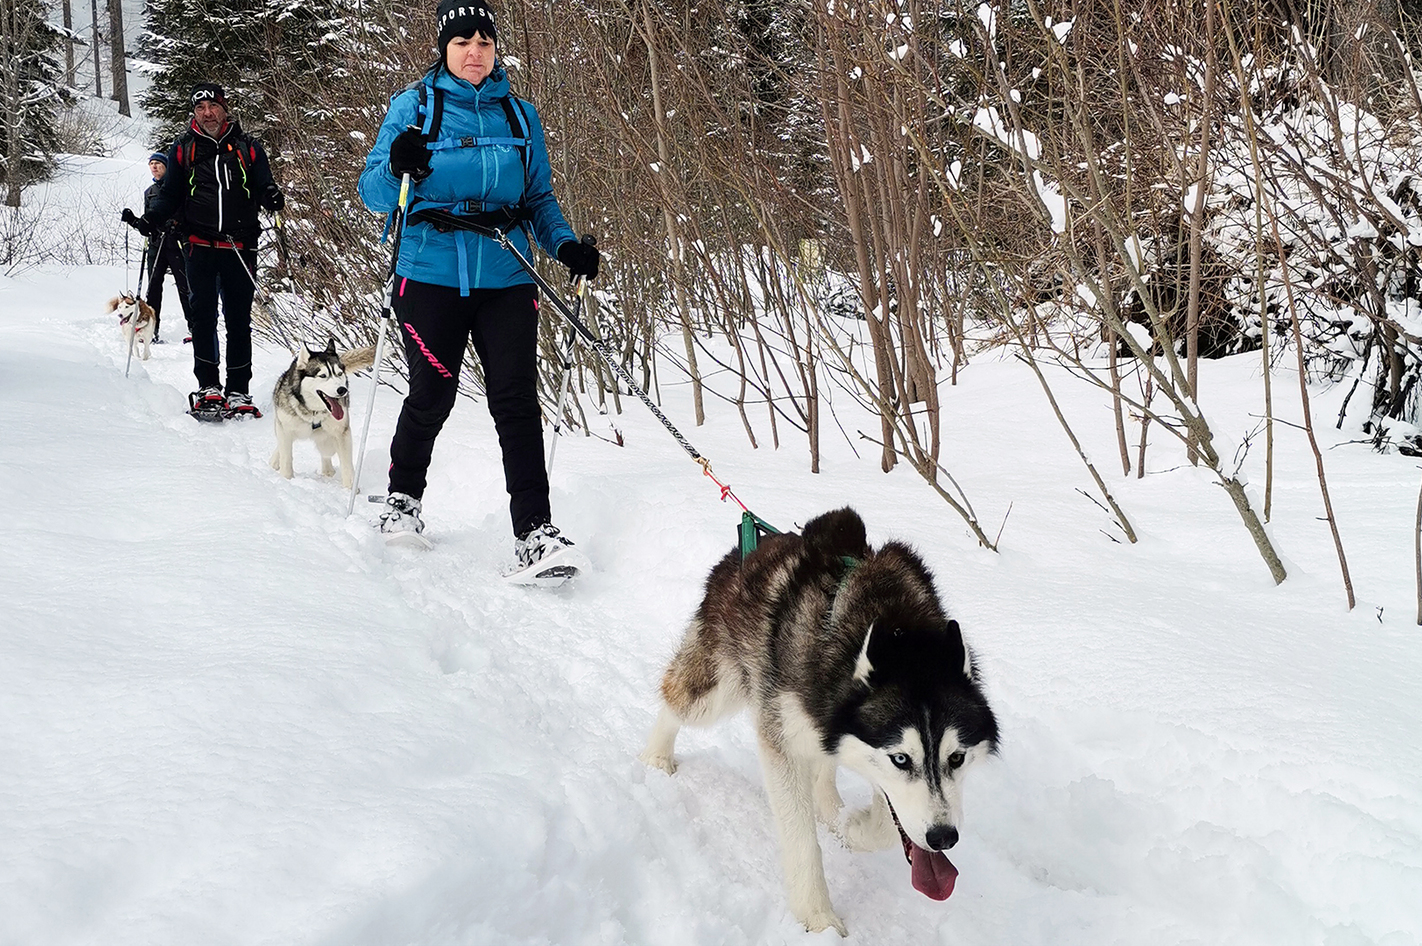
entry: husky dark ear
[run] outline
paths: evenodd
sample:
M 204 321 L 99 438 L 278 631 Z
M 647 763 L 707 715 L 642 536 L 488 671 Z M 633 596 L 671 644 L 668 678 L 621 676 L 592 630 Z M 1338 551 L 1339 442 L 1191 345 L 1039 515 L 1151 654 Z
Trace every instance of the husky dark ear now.
M 948 630 L 949 636 L 957 641 L 957 646 L 961 647 L 963 655 L 963 675 L 969 679 L 973 679 L 973 669 L 971 653 L 962 639 L 960 627 L 957 621 L 950 619 L 948 623 Z
M 328 344 L 324 352 L 325 355 L 336 356 L 337 352 L 336 342 L 333 336 L 328 336 Z
M 873 634 L 874 626 L 872 622 L 866 631 L 862 646 L 856 662 L 853 677 L 854 681 L 867 685 L 873 669 L 869 656 L 870 641 Z
M 869 552 L 865 527 L 861 517 L 851 508 L 846 507 L 817 516 L 806 523 L 802 535 L 807 545 L 833 556 L 848 556 L 858 559 L 866 557 Z

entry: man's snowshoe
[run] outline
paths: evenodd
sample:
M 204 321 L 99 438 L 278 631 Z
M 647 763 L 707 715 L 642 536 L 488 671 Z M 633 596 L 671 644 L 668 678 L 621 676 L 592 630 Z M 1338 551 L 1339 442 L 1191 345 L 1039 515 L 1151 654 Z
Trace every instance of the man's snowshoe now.
M 516 540 L 515 551 L 517 561 L 514 567 L 503 574 L 504 579 L 515 584 L 556 587 L 591 569 L 591 563 L 584 554 L 550 522 L 537 527 L 526 536 Z
M 262 417 L 260 410 L 254 405 L 249 394 L 233 392 L 227 395 L 226 400 L 227 404 L 225 415 L 226 419 L 258 419 Z
M 424 524 L 420 516 L 422 507 L 420 501 L 404 493 L 392 492 L 386 498 L 386 510 L 381 514 L 379 527 L 387 545 L 429 549 L 433 547 L 433 543 L 423 535 Z
M 188 413 L 197 420 L 204 422 L 220 422 L 225 419 L 228 408 L 228 402 L 221 389 L 215 386 L 207 386 L 189 395 L 190 407 Z

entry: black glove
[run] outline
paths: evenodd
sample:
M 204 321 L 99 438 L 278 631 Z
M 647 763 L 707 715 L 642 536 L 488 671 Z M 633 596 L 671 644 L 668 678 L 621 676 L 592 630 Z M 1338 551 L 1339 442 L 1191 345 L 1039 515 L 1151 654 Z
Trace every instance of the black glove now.
M 416 183 L 422 181 L 431 174 L 430 162 L 431 156 L 427 140 L 418 129 L 410 128 L 396 136 L 391 144 L 389 165 L 391 173 L 397 177 L 403 177 L 407 172 Z
M 270 211 L 279 212 L 285 207 L 285 199 L 283 194 L 274 183 L 269 185 L 264 196 L 264 204 Z
M 556 254 L 558 261 L 567 267 L 572 278 L 584 277 L 594 280 L 598 274 L 601 254 L 593 243 L 570 240 L 559 245 Z
M 121 221 L 138 231 L 142 235 L 146 237 L 151 237 L 155 229 L 150 221 L 145 218 L 136 216 L 131 209 L 125 208 L 121 214 Z

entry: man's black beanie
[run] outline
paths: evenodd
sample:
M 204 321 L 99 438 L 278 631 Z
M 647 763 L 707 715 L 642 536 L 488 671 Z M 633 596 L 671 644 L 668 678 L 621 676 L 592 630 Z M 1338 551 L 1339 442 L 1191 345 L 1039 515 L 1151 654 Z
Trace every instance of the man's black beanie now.
M 215 83 L 200 83 L 193 86 L 190 93 L 190 103 L 194 108 L 201 101 L 210 100 L 215 102 L 227 110 L 228 106 L 223 88 Z
M 495 19 L 493 11 L 484 0 L 441 0 L 437 7 L 438 21 L 438 38 L 437 42 L 440 59 L 444 60 L 448 43 L 455 37 L 472 37 L 476 32 L 497 43 Z

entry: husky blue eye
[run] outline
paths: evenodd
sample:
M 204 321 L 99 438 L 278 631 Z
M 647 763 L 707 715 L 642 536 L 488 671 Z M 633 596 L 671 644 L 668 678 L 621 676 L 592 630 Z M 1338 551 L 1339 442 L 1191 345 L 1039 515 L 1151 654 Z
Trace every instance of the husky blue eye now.
M 908 755 L 904 753 L 893 753 L 889 755 L 890 762 L 903 771 L 912 768 L 912 761 Z

